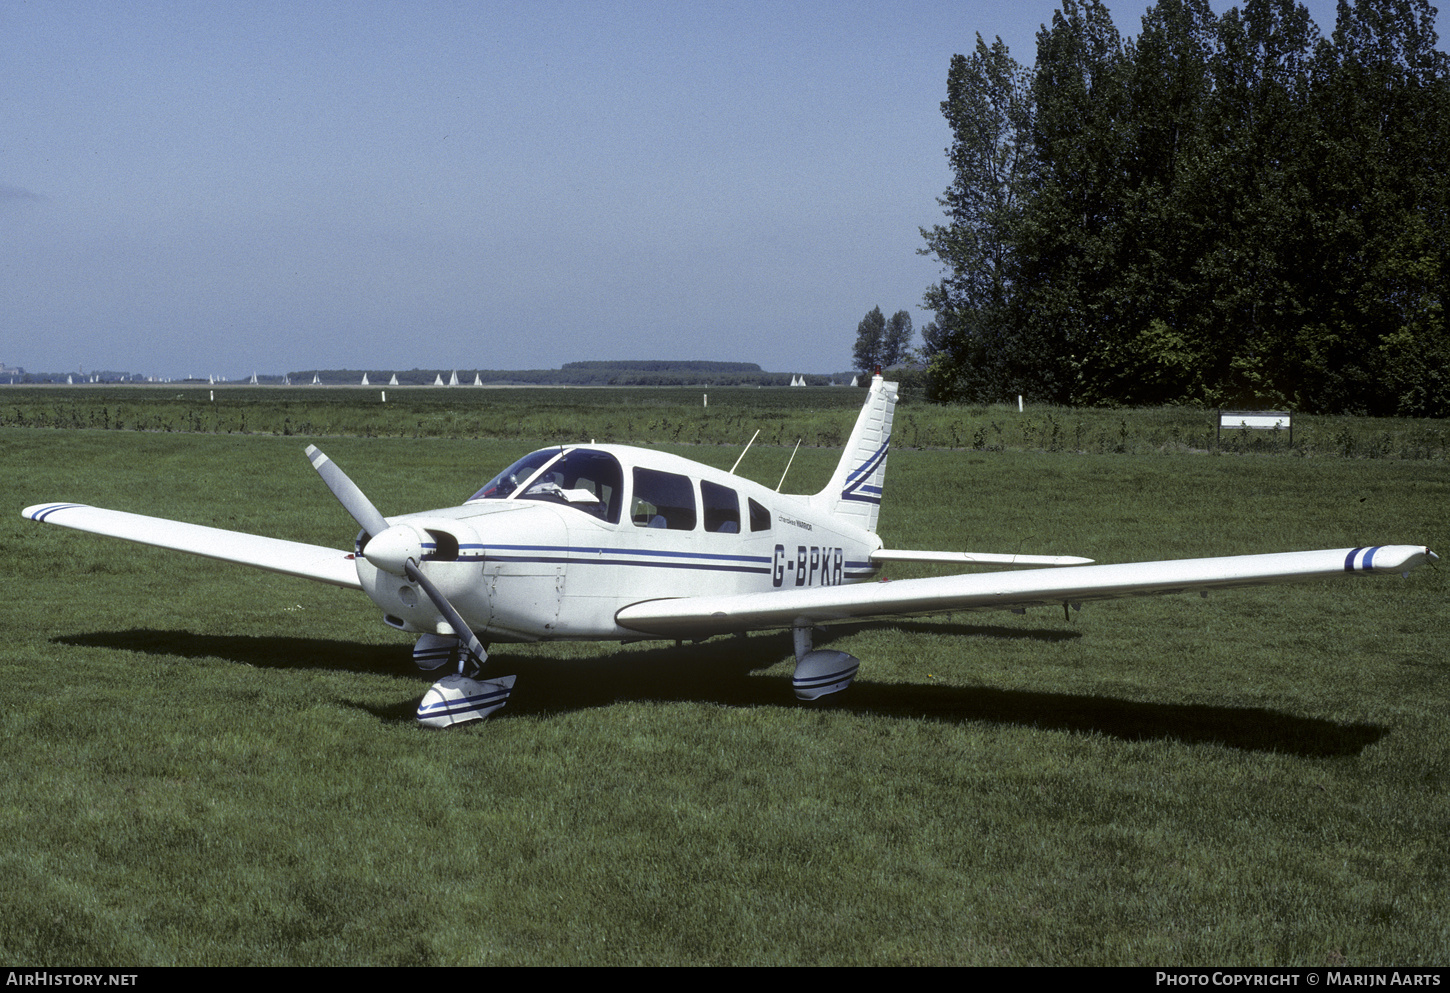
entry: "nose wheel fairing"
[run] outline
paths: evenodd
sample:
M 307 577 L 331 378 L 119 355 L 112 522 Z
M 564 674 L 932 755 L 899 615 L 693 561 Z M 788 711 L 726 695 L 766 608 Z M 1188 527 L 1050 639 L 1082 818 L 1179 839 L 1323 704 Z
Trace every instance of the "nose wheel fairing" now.
M 455 672 L 433 684 L 424 696 L 417 709 L 417 721 L 424 726 L 440 728 L 482 719 L 505 705 L 511 692 L 517 677 L 512 675 L 483 680 L 477 680 Z
M 417 708 L 416 719 L 424 726 L 440 728 L 482 719 L 506 705 L 517 676 L 511 675 L 483 679 L 477 678 L 488 658 L 476 656 L 468 643 L 456 637 L 423 634 L 414 647 L 414 662 L 423 671 L 452 671 L 430 687 Z

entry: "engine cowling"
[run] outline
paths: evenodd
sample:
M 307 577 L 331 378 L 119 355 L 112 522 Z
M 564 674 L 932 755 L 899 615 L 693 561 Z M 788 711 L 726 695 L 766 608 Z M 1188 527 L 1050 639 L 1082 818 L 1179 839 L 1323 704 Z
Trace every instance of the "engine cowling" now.
M 394 524 L 365 542 L 357 559 L 358 576 L 365 592 L 383 611 L 388 625 L 410 632 L 425 632 L 448 636 L 453 634 L 424 592 L 404 577 L 403 564 L 410 560 L 416 563 L 476 632 L 486 629 L 491 615 L 488 590 L 482 578 L 487 551 L 472 527 L 464 520 L 414 518 Z

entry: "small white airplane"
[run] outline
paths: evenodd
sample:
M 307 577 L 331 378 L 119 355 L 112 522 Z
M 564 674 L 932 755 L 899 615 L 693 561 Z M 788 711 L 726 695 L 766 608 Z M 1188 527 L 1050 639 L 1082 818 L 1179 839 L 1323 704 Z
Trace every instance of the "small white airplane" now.
M 1402 573 L 1438 558 L 1428 547 L 1399 545 L 1109 565 L 1078 557 L 888 550 L 876 533 L 897 389 L 877 375 L 829 485 L 813 496 L 785 495 L 722 470 L 653 450 L 611 445 L 558 446 L 530 453 L 505 469 L 459 506 L 386 518 L 326 455 L 309 445 L 311 464 L 361 528 L 353 552 L 74 504 L 54 503 L 27 507 L 25 518 L 154 545 L 363 591 L 381 609 L 386 625 L 419 635 L 413 655 L 421 670 L 453 670 L 433 685 L 417 708 L 418 721 L 435 728 L 480 719 L 504 705 L 517 677 L 492 671 L 485 641 L 694 639 L 753 630 L 790 629 L 794 635 L 796 695 L 806 701 L 845 690 L 861 663 L 845 652 L 812 649 L 813 628 L 824 622 L 1057 605 L 1136 595 L 1238 587 L 1353 573 Z M 884 563 L 910 561 L 1039 567 L 868 584 Z

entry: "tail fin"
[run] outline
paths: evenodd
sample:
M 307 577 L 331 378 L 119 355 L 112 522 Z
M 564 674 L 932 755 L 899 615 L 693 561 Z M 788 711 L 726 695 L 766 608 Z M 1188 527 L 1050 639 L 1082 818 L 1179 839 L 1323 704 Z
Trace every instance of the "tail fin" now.
M 879 373 L 872 380 L 868 396 L 830 482 L 825 489 L 811 497 L 811 505 L 870 532 L 875 532 L 878 520 L 894 407 L 897 401 L 897 384 L 884 382 Z

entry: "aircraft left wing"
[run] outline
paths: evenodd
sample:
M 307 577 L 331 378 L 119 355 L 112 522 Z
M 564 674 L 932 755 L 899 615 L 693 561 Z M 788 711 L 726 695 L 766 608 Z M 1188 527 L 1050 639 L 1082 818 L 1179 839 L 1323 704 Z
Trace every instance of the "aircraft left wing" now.
M 1344 549 L 1040 569 L 809 588 L 794 588 L 762 593 L 647 600 L 621 609 L 615 619 L 621 626 L 660 637 L 691 638 L 738 631 L 791 627 L 799 621 L 818 622 L 1046 606 L 1141 595 L 1251 586 L 1356 573 L 1403 573 L 1439 557 L 1425 546 L 1394 545 Z
M 361 590 L 353 554 L 332 548 L 70 503 L 51 503 L 26 508 L 20 513 L 28 519 L 189 553 L 351 589 Z

